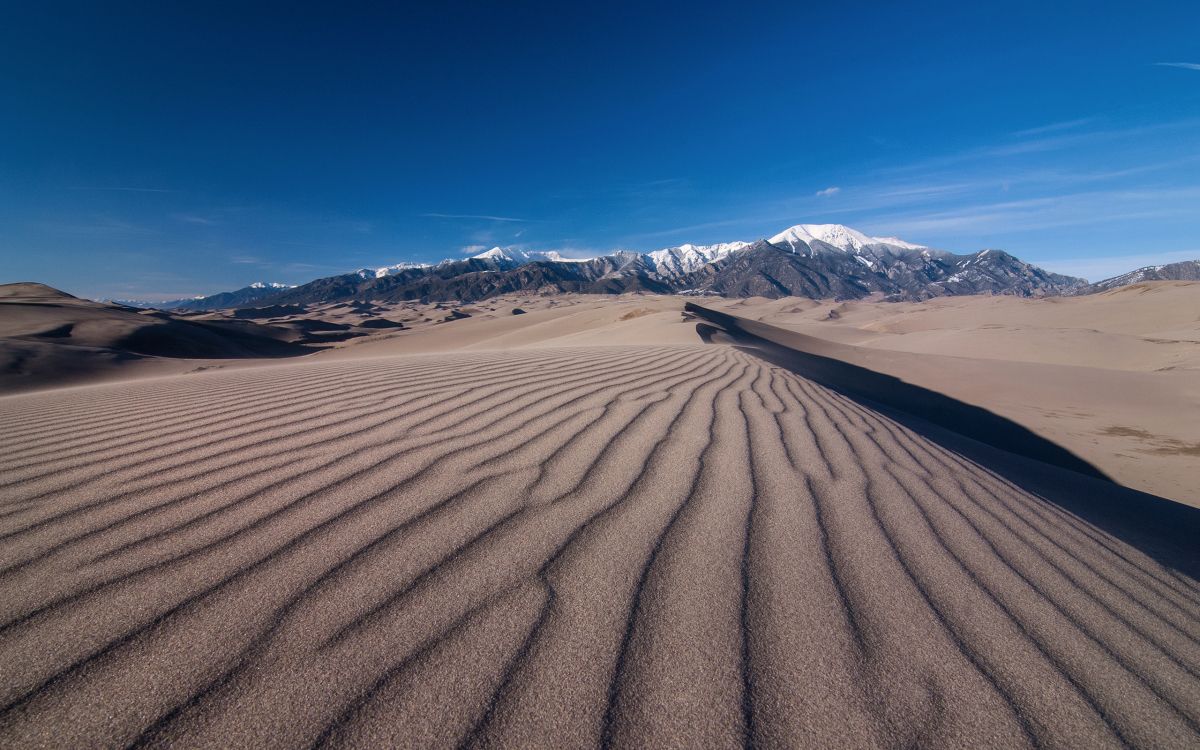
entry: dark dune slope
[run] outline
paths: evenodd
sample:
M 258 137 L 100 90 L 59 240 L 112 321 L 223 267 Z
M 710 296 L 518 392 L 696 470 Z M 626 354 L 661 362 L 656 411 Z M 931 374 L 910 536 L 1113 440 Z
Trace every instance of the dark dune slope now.
M 145 357 L 211 359 L 294 356 L 307 353 L 292 331 L 239 320 L 190 320 L 173 314 L 82 300 L 39 283 L 0 284 L 0 394 L 94 379 L 96 375 Z

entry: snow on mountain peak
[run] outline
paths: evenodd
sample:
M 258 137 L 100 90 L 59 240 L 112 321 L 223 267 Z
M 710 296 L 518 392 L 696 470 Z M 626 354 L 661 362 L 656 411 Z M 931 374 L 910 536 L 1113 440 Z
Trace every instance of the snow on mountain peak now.
M 470 257 L 476 259 L 517 260 L 514 256 L 507 253 L 503 248 L 497 246 L 483 252 Z
M 880 243 L 912 250 L 925 250 L 930 249 L 926 246 L 920 245 L 908 242 L 895 237 L 872 237 L 873 240 Z
M 739 251 L 749 246 L 747 242 L 736 241 L 711 245 L 696 245 L 688 243 L 675 247 L 667 248 L 647 253 L 660 273 L 675 274 L 688 273 L 714 261 L 722 259 L 731 253 Z
M 395 264 L 374 269 L 373 274 L 375 278 L 381 278 L 399 273 L 406 270 L 424 268 L 429 267 L 429 264 L 424 263 L 404 262 Z M 372 272 L 367 269 L 363 269 L 359 274 L 365 278 L 368 278 Z
M 498 246 L 470 257 L 474 259 L 490 260 L 505 260 L 524 263 L 524 262 L 545 261 L 570 263 L 575 262 L 586 262 L 595 258 L 577 258 L 565 257 L 555 250 L 543 251 L 526 251 L 514 248 L 503 248 Z
M 275 282 L 255 282 L 249 285 L 249 288 L 260 289 L 284 289 L 293 288 L 296 286 L 283 283 Z
M 800 224 L 789 228 L 769 239 L 772 244 L 785 244 L 792 245 L 802 242 L 806 244 L 816 241 L 820 241 L 843 250 L 859 250 L 863 247 L 874 242 L 871 238 L 858 231 L 839 224 Z
M 925 246 L 914 244 L 892 237 L 871 237 L 857 230 L 838 224 L 797 224 L 770 238 L 769 242 L 793 247 L 818 241 L 846 252 L 857 253 L 871 245 L 882 245 L 909 250 L 929 250 Z M 750 247 L 752 243 L 741 241 L 733 241 L 706 245 L 687 243 L 637 255 L 649 260 L 657 272 L 666 276 L 676 276 L 689 273 Z M 567 257 L 555 250 L 527 250 L 514 247 L 497 246 L 470 256 L 470 260 L 487 260 L 499 263 L 523 264 L 533 262 L 582 263 L 596 258 Z M 431 264 L 405 262 L 376 269 L 359 269 L 358 274 L 364 279 L 386 277 L 409 269 L 426 268 Z M 443 264 L 457 262 L 448 258 Z
M 924 246 L 906 242 L 893 237 L 870 237 L 855 229 L 839 224 L 798 224 L 772 237 L 768 241 L 773 244 L 795 245 L 801 242 L 808 244 L 813 241 L 819 241 L 846 251 L 858 251 L 869 245 L 876 244 L 884 244 L 912 250 L 924 249 Z
M 558 251 L 533 251 L 525 254 L 528 258 L 535 260 L 542 260 L 566 263 L 581 263 L 596 259 L 594 258 L 574 258 L 562 256 Z

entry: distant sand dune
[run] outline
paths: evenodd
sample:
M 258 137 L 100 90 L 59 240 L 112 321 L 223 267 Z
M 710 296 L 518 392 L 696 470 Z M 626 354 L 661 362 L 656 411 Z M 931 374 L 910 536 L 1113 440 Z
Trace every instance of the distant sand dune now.
M 1121 539 L 877 412 L 733 347 L 694 345 L 536 349 L 307 361 L 0 398 L 0 747 L 488 747 L 656 746 L 1195 747 L 1200 741 L 1200 584 Z M 1086 493 L 1099 481 L 1047 467 Z

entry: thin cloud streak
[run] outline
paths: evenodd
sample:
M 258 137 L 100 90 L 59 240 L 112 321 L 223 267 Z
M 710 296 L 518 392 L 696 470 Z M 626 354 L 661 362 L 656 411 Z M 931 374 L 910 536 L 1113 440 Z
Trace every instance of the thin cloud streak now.
M 1135 191 L 1095 191 L 1024 200 L 975 205 L 946 211 L 914 212 L 879 217 L 869 223 L 897 233 L 978 232 L 1022 232 L 1055 228 L 1101 224 L 1124 220 L 1190 216 L 1194 211 L 1195 200 L 1200 199 L 1200 187 Z
M 519 218 L 490 215 L 462 214 L 434 213 L 424 213 L 418 215 L 425 218 L 454 219 L 461 219 L 482 220 L 503 222 L 524 223 L 528 223 L 529 220 Z
M 67 189 L 75 191 L 96 191 L 129 192 L 160 193 L 179 193 L 179 190 L 171 189 L 120 186 L 110 187 L 102 187 L 72 186 Z
M 1052 123 L 1041 126 L 1020 130 L 1011 134 L 1015 137 L 1025 137 L 1060 131 L 1073 129 L 1096 122 L 1097 118 L 1093 117 L 1088 117 L 1065 121 Z
M 46 231 L 61 234 L 104 237 L 109 236 L 134 235 L 161 235 L 160 230 L 108 217 L 84 217 L 82 221 L 68 222 L 39 222 L 34 225 Z
M 1064 134 L 1054 134 L 1015 143 L 977 147 L 924 160 L 878 169 L 877 174 L 886 175 L 914 174 L 933 169 L 951 168 L 964 164 L 985 162 L 990 159 L 998 159 L 1067 150 L 1076 147 L 1116 142 L 1157 133 L 1191 129 L 1200 125 L 1200 118 L 1188 118 L 1164 123 L 1146 124 L 1123 128 Z
M 662 230 L 631 235 L 629 239 L 646 239 L 672 236 L 699 230 L 733 226 L 743 226 L 771 220 L 751 217 L 742 217 L 742 218 L 710 222 L 702 223 Z
M 173 214 L 171 217 L 179 221 L 186 223 L 202 225 L 213 225 L 215 221 L 205 217 L 189 214 Z
M 1200 71 L 1200 63 L 1172 62 L 1160 62 L 1154 64 L 1158 66 L 1170 67 Z

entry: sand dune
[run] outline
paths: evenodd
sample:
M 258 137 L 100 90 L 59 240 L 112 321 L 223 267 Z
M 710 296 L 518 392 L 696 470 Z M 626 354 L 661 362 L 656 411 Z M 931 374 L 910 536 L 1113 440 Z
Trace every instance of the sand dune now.
M 215 360 L 251 359 L 298 356 L 309 351 L 298 344 L 303 337 L 294 331 L 215 316 L 189 317 L 153 310 L 144 310 L 80 299 L 38 283 L 0 284 L 0 393 L 130 377 L 132 371 L 142 376 L 184 372 Z
M 945 297 L 914 303 L 855 301 L 835 302 L 787 298 L 779 300 L 709 300 L 708 304 L 778 326 L 792 328 L 838 342 L 902 352 L 1146 372 L 1200 368 L 1200 281 L 1143 282 L 1098 294 L 1075 297 L 1024 298 L 1004 295 Z
M 1149 530 L 1096 525 L 999 474 L 947 447 L 947 443 L 731 346 L 683 344 L 537 348 L 349 358 L 342 354 L 282 364 L 0 398 L 0 746 L 9 747 L 516 747 L 951 746 L 1194 747 L 1200 740 L 1200 582 L 1167 558 L 1195 562 L 1195 552 Z M 1042 479 L 1081 496 L 1144 502 L 1144 496 L 1072 472 L 1041 466 Z
M 1124 485 L 1200 507 L 1200 282 L 1145 282 L 1084 297 L 1029 299 L 1010 297 L 948 297 L 917 303 L 844 302 L 800 300 L 703 300 L 704 305 L 811 337 L 797 345 L 883 372 L 995 412 L 1076 453 Z

